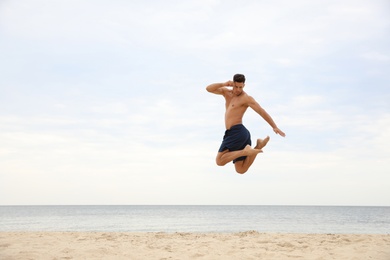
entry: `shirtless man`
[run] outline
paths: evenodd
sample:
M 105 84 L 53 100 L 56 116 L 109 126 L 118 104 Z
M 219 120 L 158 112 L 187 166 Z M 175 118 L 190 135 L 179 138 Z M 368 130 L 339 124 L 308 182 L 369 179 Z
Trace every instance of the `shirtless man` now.
M 258 139 L 255 147 L 251 148 L 251 137 L 249 131 L 242 125 L 242 118 L 248 107 L 252 108 L 256 112 L 272 127 L 275 133 L 285 137 L 285 133 L 278 128 L 269 114 L 257 103 L 255 99 L 243 91 L 245 84 L 245 76 L 241 74 L 235 74 L 232 81 L 228 81 L 224 83 L 215 83 L 207 86 L 206 90 L 211 93 L 223 95 L 226 101 L 225 124 L 226 129 L 224 137 L 216 158 L 217 165 L 222 166 L 232 161 L 235 165 L 236 171 L 241 174 L 245 173 L 253 163 L 258 153 L 262 152 L 262 149 L 270 139 L 268 135 L 265 139 Z M 228 87 L 232 87 L 232 89 L 226 88 Z

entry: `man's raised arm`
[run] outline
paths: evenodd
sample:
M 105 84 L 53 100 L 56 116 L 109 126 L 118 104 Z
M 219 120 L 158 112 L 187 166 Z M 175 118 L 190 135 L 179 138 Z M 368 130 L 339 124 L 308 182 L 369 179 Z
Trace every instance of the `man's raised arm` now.
M 210 85 L 206 87 L 206 90 L 211 93 L 222 95 L 225 88 L 223 87 L 228 86 L 233 86 L 233 82 L 232 81 L 228 81 L 224 83 L 216 83 L 210 84 Z

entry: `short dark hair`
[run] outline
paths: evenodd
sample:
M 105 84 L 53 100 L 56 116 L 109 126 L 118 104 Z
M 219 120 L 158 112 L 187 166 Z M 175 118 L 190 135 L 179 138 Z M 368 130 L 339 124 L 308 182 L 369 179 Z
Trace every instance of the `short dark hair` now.
M 245 79 L 246 80 L 244 75 L 242 74 L 235 74 L 233 78 L 233 80 L 234 82 L 245 83 Z

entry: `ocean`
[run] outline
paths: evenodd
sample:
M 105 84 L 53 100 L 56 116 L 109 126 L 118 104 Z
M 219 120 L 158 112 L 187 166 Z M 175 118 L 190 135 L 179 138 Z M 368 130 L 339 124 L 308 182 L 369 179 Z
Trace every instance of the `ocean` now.
M 390 234 L 390 207 L 331 206 L 183 206 L 129 206 L 0 206 L 0 231 L 82 231 L 125 232 L 235 232 L 253 231 L 276 233 L 288 233 L 375 234 Z

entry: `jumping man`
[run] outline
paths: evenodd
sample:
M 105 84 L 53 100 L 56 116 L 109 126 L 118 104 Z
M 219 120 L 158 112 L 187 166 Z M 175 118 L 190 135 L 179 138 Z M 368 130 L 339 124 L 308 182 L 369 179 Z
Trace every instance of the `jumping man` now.
M 273 129 L 275 133 L 285 137 L 285 133 L 278 128 L 269 114 L 257 103 L 255 99 L 243 91 L 245 84 L 245 76 L 241 74 L 235 74 L 232 81 L 228 81 L 224 83 L 215 83 L 207 86 L 206 90 L 211 93 L 222 95 L 226 99 L 225 125 L 226 129 L 222 144 L 221 145 L 217 154 L 216 161 L 217 165 L 222 166 L 232 161 L 235 165 L 236 171 L 241 174 L 245 173 L 253 163 L 257 155 L 262 151 L 261 149 L 266 145 L 270 138 L 268 136 L 264 139 L 257 139 L 256 145 L 253 149 L 251 146 L 251 139 L 250 132 L 246 129 L 242 123 L 242 118 L 248 107 L 249 107 L 259 114 Z M 231 89 L 227 87 L 233 87 Z

